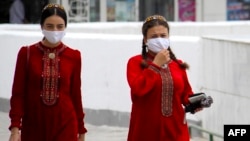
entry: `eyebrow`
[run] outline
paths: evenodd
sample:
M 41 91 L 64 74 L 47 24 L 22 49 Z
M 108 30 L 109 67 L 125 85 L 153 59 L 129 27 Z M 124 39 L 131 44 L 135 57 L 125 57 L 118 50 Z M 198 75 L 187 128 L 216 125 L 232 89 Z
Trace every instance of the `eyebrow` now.
M 168 33 L 154 33 L 156 32 L 152 33 L 152 35 L 159 35 L 157 34 L 164 35 L 168 35 Z
M 49 23 L 48 23 L 44 25 L 49 26 L 55 25 L 55 24 Z M 63 26 L 65 24 L 56 24 L 57 25 L 62 25 Z

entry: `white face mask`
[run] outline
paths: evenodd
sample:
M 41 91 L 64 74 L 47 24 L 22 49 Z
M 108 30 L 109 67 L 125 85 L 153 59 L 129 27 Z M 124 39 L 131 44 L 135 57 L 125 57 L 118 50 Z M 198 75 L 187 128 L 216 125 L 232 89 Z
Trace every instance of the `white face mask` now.
M 161 51 L 162 49 L 166 49 L 170 46 L 170 42 L 168 38 L 151 38 L 153 39 L 148 39 L 146 44 L 148 47 L 148 49 L 155 53 L 157 53 Z
M 66 31 L 52 31 L 42 30 L 42 32 L 45 37 L 50 43 L 55 44 L 62 40 L 63 36 L 64 38 L 65 32 Z

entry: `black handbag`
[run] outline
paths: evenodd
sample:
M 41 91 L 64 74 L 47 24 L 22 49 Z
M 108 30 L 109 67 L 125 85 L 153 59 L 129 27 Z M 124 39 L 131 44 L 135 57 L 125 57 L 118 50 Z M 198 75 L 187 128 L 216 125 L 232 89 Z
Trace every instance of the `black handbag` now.
M 189 98 L 190 104 L 186 105 L 185 108 L 185 112 L 189 112 L 193 114 L 194 114 L 196 109 L 199 108 L 206 108 L 210 107 L 213 102 L 213 100 L 211 96 L 206 96 L 206 94 L 204 93 L 196 93 L 192 95 Z

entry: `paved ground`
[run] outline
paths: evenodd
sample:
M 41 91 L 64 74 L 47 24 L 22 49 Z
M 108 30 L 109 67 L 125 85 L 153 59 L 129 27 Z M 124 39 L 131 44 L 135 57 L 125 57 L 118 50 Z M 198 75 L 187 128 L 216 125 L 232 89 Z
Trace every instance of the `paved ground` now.
M 126 141 L 127 134 L 128 130 L 128 128 L 119 127 L 101 126 L 95 126 L 88 124 L 86 124 L 86 128 L 88 129 L 88 133 L 86 135 L 86 141 Z M 8 113 L 0 112 L 0 140 L 3 141 L 8 141 L 10 132 L 8 131 L 9 121 Z M 206 140 L 199 138 L 195 138 L 190 141 L 206 141 Z

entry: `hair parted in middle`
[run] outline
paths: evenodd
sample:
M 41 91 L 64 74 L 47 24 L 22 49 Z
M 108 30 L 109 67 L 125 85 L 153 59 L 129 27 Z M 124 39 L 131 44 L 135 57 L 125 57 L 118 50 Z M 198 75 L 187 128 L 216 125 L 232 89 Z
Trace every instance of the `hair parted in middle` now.
M 60 17 L 64 20 L 65 24 L 65 27 L 67 27 L 67 15 L 63 6 L 59 4 L 50 3 L 48 4 L 43 8 L 41 16 L 40 25 L 42 26 L 44 22 L 46 19 L 47 18 L 53 15 L 56 15 Z

